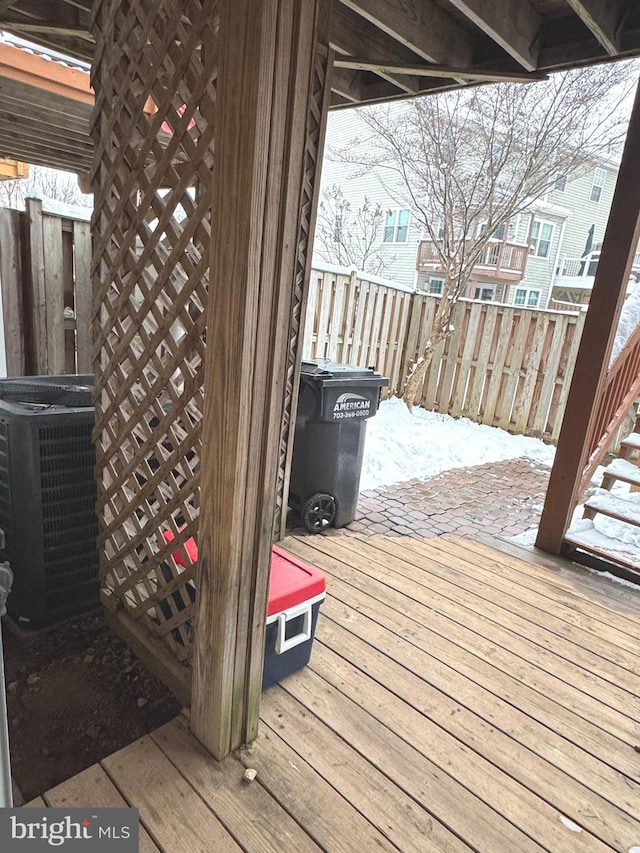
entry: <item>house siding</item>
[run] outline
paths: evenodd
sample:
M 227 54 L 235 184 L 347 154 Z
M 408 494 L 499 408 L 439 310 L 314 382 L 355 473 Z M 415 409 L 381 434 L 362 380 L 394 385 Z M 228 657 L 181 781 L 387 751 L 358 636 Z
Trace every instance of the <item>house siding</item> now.
M 379 204 L 383 211 L 408 208 L 399 199 L 402 193 L 400 182 L 394 179 L 392 174 L 381 169 L 368 171 L 361 175 L 359 166 L 340 162 L 335 151 L 347 145 L 358 135 L 366 135 L 368 128 L 359 118 L 356 110 L 336 111 L 329 114 L 321 183 L 321 201 L 323 192 L 335 184 L 340 188 L 345 198 L 349 201 L 354 212 L 364 203 L 365 197 L 373 204 Z M 410 215 L 406 243 L 383 243 L 384 216 L 380 227 L 378 252 L 385 262 L 385 268 L 380 274 L 406 287 L 416 287 L 416 264 L 418 244 L 422 236 L 422 226 Z
M 582 256 L 591 224 L 595 225 L 593 247 L 602 243 L 612 201 L 617 175 L 617 167 L 607 164 L 599 164 L 598 167 L 607 173 L 599 202 L 590 201 L 590 194 L 593 183 L 595 168 L 575 180 L 567 182 L 565 192 L 554 191 L 549 194 L 549 201 L 570 209 L 571 214 L 567 221 L 561 254 L 567 257 L 578 258 Z
M 540 291 L 539 307 L 545 307 L 548 301 L 554 276 L 560 243 L 563 238 L 563 226 L 566 220 L 563 216 L 550 213 L 543 209 L 532 214 L 532 218 L 553 223 L 553 232 L 548 257 L 542 258 L 530 253 L 528 257 L 523 280 L 518 284 L 511 286 L 510 291 L 509 302 L 514 303 L 516 288 L 532 288 Z M 526 226 L 529 226 L 531 220 L 529 218 Z

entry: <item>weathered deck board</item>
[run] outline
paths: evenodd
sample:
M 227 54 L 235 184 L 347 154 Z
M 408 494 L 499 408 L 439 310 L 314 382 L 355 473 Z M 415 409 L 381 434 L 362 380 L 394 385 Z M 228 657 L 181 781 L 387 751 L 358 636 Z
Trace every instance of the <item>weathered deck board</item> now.
M 326 571 L 328 587 L 310 665 L 263 694 L 261 734 L 253 745 L 219 766 L 210 758 L 179 718 L 90 769 L 97 779 L 90 792 L 83 773 L 44 795 L 47 803 L 110 805 L 115 797 L 139 807 L 149 846 L 140 849 L 165 853 L 222 850 L 361 853 L 365 850 L 449 853 L 463 851 L 577 853 L 628 851 L 640 841 L 637 708 L 640 682 L 633 657 L 635 630 L 640 619 L 640 592 L 619 589 L 588 574 L 499 551 L 472 540 L 325 536 L 288 538 L 285 548 Z M 242 782 L 245 766 L 258 770 L 255 783 Z
M 128 803 L 121 795 L 100 765 L 93 765 L 71 779 L 48 791 L 45 796 L 46 805 L 50 807 L 99 807 L 114 808 L 137 804 Z M 143 825 L 139 826 L 139 853 L 158 853 L 159 849 L 149 835 Z
M 338 769 L 340 776 L 340 791 L 354 807 L 399 849 L 410 849 L 416 838 L 423 838 L 423 850 L 435 853 L 450 853 L 467 849 L 464 843 L 439 823 L 434 822 L 429 812 L 407 795 L 349 744 L 333 735 L 328 725 L 316 715 L 307 713 L 303 704 L 284 687 L 273 687 L 264 697 L 261 719 L 294 749 L 298 756 L 314 768 L 330 784 L 334 785 Z M 247 762 L 251 753 L 251 748 L 247 753 Z M 326 748 L 330 741 L 331 749 Z
M 367 560 L 365 572 L 358 572 L 347 563 L 327 556 L 305 544 L 310 540 L 302 542 L 288 542 L 288 548 L 309 562 L 315 561 L 327 574 L 331 581 L 329 587 L 332 599 L 338 599 L 350 610 L 354 610 L 380 622 L 385 630 L 378 643 L 383 644 L 389 641 L 388 633 L 393 633 L 429 654 L 432 674 L 440 678 L 438 686 L 445 690 L 455 680 L 460 682 L 456 690 L 467 690 L 476 683 L 486 695 L 490 709 L 496 697 L 523 709 L 536 721 L 551 728 L 606 763 L 612 753 L 618 755 L 617 769 L 625 771 L 631 779 L 637 772 L 637 757 L 627 745 L 637 742 L 637 738 L 621 740 L 594 724 L 590 716 L 600 712 L 599 719 L 605 724 L 611 711 L 558 679 L 550 679 L 530 666 L 527 660 L 511 654 L 504 665 L 499 662 L 501 647 L 492 637 L 486 639 L 468 630 L 462 621 L 443 620 L 436 609 L 429 609 L 414 602 L 365 574 L 377 574 L 379 566 Z M 585 705 L 584 716 L 579 715 L 571 706 L 581 701 Z M 343 558 L 355 564 L 354 555 L 342 552 Z M 562 700 L 561 687 L 569 697 L 562 706 L 558 700 Z M 322 545 L 323 551 L 331 546 L 327 543 Z M 547 695 L 552 692 L 557 695 L 552 699 Z
M 179 718 L 161 728 L 152 734 L 152 738 L 230 832 L 246 846 L 269 853 L 277 853 L 286 849 L 315 851 L 319 853 L 320 849 L 282 807 L 259 785 L 246 784 L 243 780 L 243 768 L 238 762 L 232 759 L 219 763 L 212 762 L 208 753 L 191 735 L 184 720 Z
M 479 600 L 450 584 L 441 585 L 435 572 L 442 574 L 442 566 L 430 564 L 430 589 L 415 582 L 415 566 L 396 555 L 404 547 L 396 540 L 382 543 L 383 551 L 377 560 L 375 547 L 366 543 L 336 547 L 330 544 L 324 547 L 335 557 L 344 557 L 346 548 L 350 565 L 345 572 L 342 559 L 337 567 L 343 580 L 351 582 L 350 570 L 355 569 L 367 575 L 359 585 L 359 592 L 365 592 L 404 613 L 412 601 L 412 608 L 425 626 L 438 632 L 446 650 L 450 652 L 451 642 L 462 645 L 473 654 L 478 654 L 478 648 L 484 648 L 483 658 L 492 665 L 501 667 L 506 674 L 519 673 L 520 680 L 528 686 L 537 686 L 542 678 L 540 692 L 604 728 L 616 736 L 625 739 L 638 733 L 636 722 L 636 696 L 640 687 L 640 679 L 625 673 L 633 688 L 622 689 L 602 674 L 597 675 L 587 666 L 578 667 L 575 658 L 584 650 L 573 645 L 564 645 L 539 625 L 531 623 L 530 634 L 515 630 L 505 611 L 501 611 L 492 600 Z M 291 547 L 303 549 L 305 558 L 313 561 L 314 553 L 304 541 Z M 610 703 L 612 695 L 616 704 L 614 708 L 602 709 L 602 703 Z M 376 565 L 375 577 L 368 577 L 372 559 Z M 567 659 L 575 665 L 568 668 Z M 567 658 L 562 657 L 561 651 L 567 652 Z M 601 670 L 603 663 L 596 658 Z M 501 621 L 494 621 L 497 614 Z
M 144 737 L 102 761 L 102 765 L 125 799 L 140 809 L 140 819 L 147 828 L 158 846 L 166 853 L 207 853 L 212 850 L 222 853 L 239 853 L 242 849 L 212 811 L 207 806 L 196 791 L 150 737 Z

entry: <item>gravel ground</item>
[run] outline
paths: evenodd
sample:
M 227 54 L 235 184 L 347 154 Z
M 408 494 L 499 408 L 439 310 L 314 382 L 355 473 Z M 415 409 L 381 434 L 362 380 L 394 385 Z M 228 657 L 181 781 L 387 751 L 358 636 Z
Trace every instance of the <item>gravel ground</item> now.
M 8 620 L 2 620 L 9 720 L 12 773 L 23 799 L 28 801 L 163 724 L 180 712 L 180 705 L 167 688 L 140 663 L 128 648 L 106 625 L 99 611 L 33 634 L 18 629 Z

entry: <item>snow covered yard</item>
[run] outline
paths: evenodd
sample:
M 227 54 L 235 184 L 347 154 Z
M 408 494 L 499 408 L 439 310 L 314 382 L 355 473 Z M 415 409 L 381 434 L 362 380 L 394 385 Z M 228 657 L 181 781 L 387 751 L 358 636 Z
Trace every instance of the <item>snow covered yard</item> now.
M 363 467 L 360 487 L 362 491 L 393 484 L 416 478 L 424 479 L 451 469 L 468 467 L 520 457 L 529 458 L 533 464 L 538 463 L 551 467 L 556 447 L 546 445 L 538 439 L 512 434 L 498 428 L 477 424 L 464 418 L 459 419 L 415 407 L 412 414 L 398 397 L 383 402 L 376 416 L 368 422 Z

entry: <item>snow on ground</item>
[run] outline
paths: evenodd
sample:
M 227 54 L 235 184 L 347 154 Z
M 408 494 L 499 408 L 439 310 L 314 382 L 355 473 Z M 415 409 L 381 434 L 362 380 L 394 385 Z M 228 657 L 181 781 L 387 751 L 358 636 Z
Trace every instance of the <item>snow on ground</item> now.
M 477 424 L 464 418 L 458 419 L 415 407 L 412 414 L 398 397 L 382 402 L 376 416 L 368 422 L 363 467 L 360 487 L 362 491 L 417 478 L 427 478 L 446 470 L 477 465 L 520 457 L 525 457 L 548 466 L 552 465 L 555 449 L 538 439 L 510 434 L 501 429 Z
M 627 341 L 640 323 L 640 286 L 636 286 L 627 298 L 623 304 L 614 341 L 610 358 L 610 364 L 613 363 L 624 347 Z

